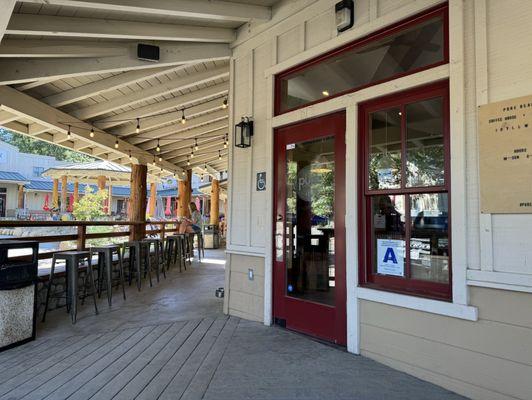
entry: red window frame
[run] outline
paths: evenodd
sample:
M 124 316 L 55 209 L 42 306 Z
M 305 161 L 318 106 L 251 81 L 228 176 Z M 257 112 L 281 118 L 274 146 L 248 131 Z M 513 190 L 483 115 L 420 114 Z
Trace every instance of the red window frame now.
M 317 57 L 280 73 L 275 76 L 274 91 L 275 95 L 274 104 L 274 115 L 279 115 L 303 108 L 314 104 L 323 102 L 343 95 L 361 90 L 368 87 L 376 85 L 405 76 L 446 64 L 449 62 L 449 33 L 448 4 L 444 3 L 433 8 L 379 30 L 346 45 L 323 54 Z M 442 16 L 444 28 L 444 56 L 442 61 L 395 75 L 385 79 L 369 83 L 369 84 L 348 89 L 342 92 L 295 107 L 281 111 L 282 79 L 289 75 L 325 61 L 330 58 L 334 57 L 358 47 L 363 46 L 421 23 L 437 16 Z
M 359 198 L 360 202 L 359 213 L 360 222 L 359 231 L 359 252 L 361 262 L 359 268 L 359 284 L 362 286 L 425 297 L 440 299 L 450 301 L 452 297 L 452 273 L 451 218 L 450 149 L 449 98 L 449 86 L 448 81 L 443 81 L 362 103 L 359 107 Z M 373 272 L 373 255 L 371 235 L 371 198 L 376 195 L 395 195 L 424 194 L 429 193 L 446 193 L 448 197 L 448 228 L 449 282 L 445 283 L 417 280 L 408 277 L 410 270 L 410 255 L 408 249 L 411 221 L 409 202 L 405 202 L 405 215 L 406 263 L 405 267 L 407 278 L 391 276 L 378 275 Z M 406 177 L 405 173 L 406 151 L 406 119 L 405 106 L 409 104 L 438 97 L 443 98 L 443 125 L 445 182 L 443 186 L 413 187 L 405 187 Z M 402 163 L 401 176 L 401 188 L 395 189 L 369 189 L 369 172 L 368 168 L 369 152 L 369 115 L 376 111 L 389 109 L 393 107 L 399 107 L 402 113 L 401 122 L 401 139 L 402 143 L 401 152 Z

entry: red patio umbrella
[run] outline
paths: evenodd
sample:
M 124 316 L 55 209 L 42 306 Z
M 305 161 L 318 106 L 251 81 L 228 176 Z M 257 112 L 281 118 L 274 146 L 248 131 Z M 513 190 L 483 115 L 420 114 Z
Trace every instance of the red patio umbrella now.
M 45 211 L 50 211 L 49 204 L 49 195 L 47 194 L 45 195 L 44 204 L 42 208 Z
M 171 215 L 171 197 L 167 197 L 166 199 L 166 203 L 165 214 L 167 216 Z
M 69 199 L 69 204 L 67 210 L 69 212 L 73 212 L 73 208 L 74 198 L 73 194 L 70 194 Z

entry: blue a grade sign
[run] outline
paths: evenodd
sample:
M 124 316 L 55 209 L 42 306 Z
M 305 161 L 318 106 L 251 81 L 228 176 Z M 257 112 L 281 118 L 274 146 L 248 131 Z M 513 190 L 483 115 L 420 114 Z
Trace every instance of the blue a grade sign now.
M 377 273 L 385 275 L 404 276 L 404 265 L 405 243 L 403 240 L 379 239 L 377 241 Z

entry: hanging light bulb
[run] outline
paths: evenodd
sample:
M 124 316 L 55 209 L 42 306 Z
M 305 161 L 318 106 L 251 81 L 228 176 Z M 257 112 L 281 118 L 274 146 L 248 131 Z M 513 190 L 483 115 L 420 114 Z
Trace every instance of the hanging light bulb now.
M 69 124 L 68 126 L 67 139 L 71 139 L 71 127 Z
M 221 152 L 219 149 L 218 154 L 219 152 L 218 156 L 218 160 L 221 160 L 222 159 Z
M 186 123 L 185 110 L 184 108 L 182 111 L 181 123 L 184 124 Z
M 174 170 L 173 177 L 176 178 L 176 173 Z
M 222 106 L 223 109 L 226 109 L 228 105 L 228 101 L 226 97 L 223 101 Z
M 140 118 L 137 118 L 137 122 L 136 131 L 137 134 L 140 133 Z
M 190 166 L 190 159 L 187 159 L 187 166 Z
M 204 176 L 205 175 L 201 174 L 201 182 L 205 181 L 204 180 Z
M 156 160 L 155 155 L 153 159 L 153 164 L 156 165 Z
M 199 149 L 198 143 L 196 138 L 193 140 L 195 140 L 195 144 L 194 149 L 196 151 L 200 150 Z
M 190 158 L 193 158 L 194 156 L 194 152 L 193 148 L 192 148 L 190 156 Z
M 90 137 L 93 138 L 95 136 L 94 129 L 92 126 L 90 133 Z
M 159 152 L 161 151 L 160 145 L 160 141 L 158 138 L 157 143 L 156 151 Z
M 119 144 L 118 139 L 117 139 L 114 146 L 116 150 L 117 149 L 119 148 Z
M 129 150 L 129 159 L 131 162 L 132 159 L 131 150 Z
M 159 156 L 159 162 L 162 162 L 162 158 L 163 157 Z

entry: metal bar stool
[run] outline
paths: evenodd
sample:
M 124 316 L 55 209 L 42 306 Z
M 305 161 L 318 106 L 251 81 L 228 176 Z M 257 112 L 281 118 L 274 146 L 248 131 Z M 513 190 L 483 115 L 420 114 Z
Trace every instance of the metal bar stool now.
M 104 280 L 104 269 L 106 273 L 105 275 L 107 296 L 109 306 L 112 306 L 112 294 L 113 272 L 113 254 L 116 253 L 118 258 L 118 263 L 119 281 L 122 287 L 124 301 L 126 298 L 125 290 L 124 273 L 122 255 L 120 251 L 120 246 L 115 244 L 110 244 L 108 245 L 98 246 L 90 248 L 91 256 L 97 253 L 98 259 L 98 297 L 101 297 L 103 278 Z
M 151 245 L 154 244 L 154 257 L 156 273 L 157 281 L 158 283 L 160 280 L 160 269 L 162 269 L 163 276 L 166 280 L 165 263 L 163 245 L 163 241 L 158 238 L 151 238 L 149 239 L 145 239 L 141 241 L 147 245 L 147 251 L 148 257 L 151 261 Z
M 122 258 L 125 259 L 125 255 L 126 249 L 129 249 L 129 258 L 128 281 L 129 285 L 131 285 L 133 273 L 133 269 L 135 272 L 138 291 L 141 291 L 141 286 L 142 274 L 145 278 L 147 273 L 149 277 L 150 287 L 152 286 L 151 271 L 151 263 L 149 255 L 149 249 L 146 250 L 147 244 L 140 241 L 130 241 L 122 243 Z
M 91 261 L 91 255 L 89 251 L 68 251 L 64 252 L 56 253 L 53 256 L 47 291 L 46 298 L 45 307 L 42 321 L 44 322 L 48 308 L 55 271 L 55 265 L 57 260 L 65 260 L 67 278 L 66 279 L 66 297 L 67 311 L 71 316 L 72 324 L 76 323 L 77 314 L 78 290 L 79 263 L 86 260 L 87 264 L 87 268 L 84 280 L 84 287 L 83 302 L 87 294 L 87 278 L 89 278 L 94 305 L 96 314 L 98 314 L 96 299 L 96 289 Z
M 175 265 L 179 261 L 179 269 L 181 273 L 184 262 L 183 259 L 184 258 L 183 251 L 184 246 L 183 242 L 184 234 L 176 234 L 174 235 L 170 235 L 166 237 L 166 248 L 165 248 L 167 268 L 168 270 L 171 264 Z M 186 270 L 186 264 L 185 267 Z

